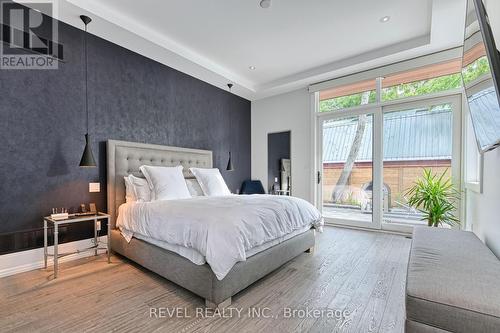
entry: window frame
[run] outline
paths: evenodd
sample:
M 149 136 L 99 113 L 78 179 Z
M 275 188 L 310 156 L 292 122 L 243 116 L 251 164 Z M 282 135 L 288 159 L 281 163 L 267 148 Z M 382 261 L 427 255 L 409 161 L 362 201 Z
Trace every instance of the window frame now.
M 453 181 L 458 189 L 463 189 L 463 163 L 461 159 L 463 152 L 463 103 L 463 88 L 459 88 L 437 93 L 410 97 L 387 101 L 380 101 L 382 85 L 382 78 L 377 78 L 377 102 L 329 112 L 317 112 L 319 105 L 319 92 L 312 93 L 314 109 L 312 111 L 314 120 L 313 125 L 314 146 L 312 150 L 314 154 L 314 180 L 318 171 L 322 172 L 319 152 L 323 148 L 318 146 L 322 142 L 320 125 L 324 119 L 343 118 L 368 113 L 374 113 L 374 131 L 378 131 L 383 132 L 383 114 L 390 112 L 419 107 L 423 105 L 430 106 L 440 104 L 451 103 L 453 112 L 452 117 L 452 130 L 453 134 L 451 171 Z M 373 220 L 372 229 L 383 230 L 408 234 L 412 232 L 413 226 L 387 223 L 383 221 L 382 200 L 380 193 L 383 183 L 383 136 L 374 132 L 373 181 L 374 185 L 373 210 Z M 322 207 L 322 182 L 312 181 L 314 203 L 316 207 Z M 462 199 L 458 204 L 457 215 L 463 221 L 465 216 L 463 211 L 464 203 Z M 351 227 L 366 227 L 353 223 Z
M 463 173 L 463 177 L 464 189 L 477 193 L 483 193 L 483 181 L 484 159 L 484 154 L 481 154 L 478 149 L 475 135 L 469 109 L 465 100 L 464 99 L 463 116 L 463 129 L 462 133 L 463 139 Z M 469 166 L 470 164 L 468 159 L 473 158 L 477 161 L 473 164 L 476 164 L 475 177 L 470 177 L 468 165 Z

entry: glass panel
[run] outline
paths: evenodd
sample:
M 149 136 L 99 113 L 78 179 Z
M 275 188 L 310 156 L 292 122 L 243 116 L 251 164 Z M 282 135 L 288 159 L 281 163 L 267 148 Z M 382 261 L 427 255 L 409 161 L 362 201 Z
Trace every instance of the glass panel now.
M 447 178 L 451 176 L 452 138 L 452 109 L 450 103 L 423 108 L 413 109 L 384 113 L 384 142 L 383 173 L 384 180 L 383 195 L 383 222 L 387 223 L 408 224 L 425 224 L 426 222 L 422 220 L 423 214 L 415 208 L 408 205 L 408 191 L 422 175 L 424 169 L 430 169 L 434 175 L 445 173 Z
M 376 100 L 376 90 L 369 90 L 371 91 L 366 91 L 349 95 L 341 96 L 328 99 L 320 101 L 320 105 L 319 112 L 328 112 L 347 108 L 374 103 Z
M 462 81 L 461 73 L 456 73 L 454 74 L 448 75 L 417 81 L 390 86 L 382 89 L 382 101 L 389 101 L 409 97 L 418 96 L 440 92 L 461 87 Z
M 460 73 L 462 65 L 461 59 L 454 59 L 449 61 L 425 66 L 402 72 L 389 75 L 384 78 L 382 82 L 382 101 L 389 101 L 398 99 L 435 93 L 457 88 L 461 87 L 462 81 Z
M 479 183 L 480 179 L 480 156 L 474 134 L 473 129 L 472 121 L 469 114 L 466 118 L 465 125 L 466 135 L 465 142 L 465 183 Z
M 328 218 L 333 218 L 348 222 L 351 221 L 372 222 L 372 145 L 373 115 L 362 115 L 340 119 L 323 121 L 323 186 L 322 190 L 323 198 L 323 215 Z
M 321 91 L 319 95 L 320 102 L 319 105 L 319 112 L 327 112 L 373 103 L 376 101 L 376 96 L 375 79 L 357 82 Z
M 464 67 L 463 72 L 462 70 L 464 84 L 467 85 L 481 77 L 487 77 L 491 76 L 491 72 L 488 59 L 484 56 L 474 61 L 470 64 Z

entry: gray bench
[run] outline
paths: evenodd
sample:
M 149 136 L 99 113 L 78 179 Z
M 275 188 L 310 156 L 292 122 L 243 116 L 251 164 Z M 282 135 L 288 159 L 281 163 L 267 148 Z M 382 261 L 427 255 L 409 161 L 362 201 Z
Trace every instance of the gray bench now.
M 414 231 L 407 275 L 406 296 L 406 332 L 464 332 L 468 333 L 493 332 L 500 332 L 500 261 L 473 233 L 447 229 L 424 227 L 416 227 Z

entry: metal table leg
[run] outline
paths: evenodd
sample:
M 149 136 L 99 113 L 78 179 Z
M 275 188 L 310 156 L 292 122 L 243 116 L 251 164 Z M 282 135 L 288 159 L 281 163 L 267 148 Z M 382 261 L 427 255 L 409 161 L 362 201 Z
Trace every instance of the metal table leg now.
M 47 221 L 44 219 L 44 255 L 44 266 L 45 270 L 47 267 L 47 260 L 48 254 L 47 249 L 48 245 L 47 234 Z
M 97 238 L 97 224 L 98 220 L 96 219 L 94 219 L 94 238 L 95 252 L 95 256 L 99 255 L 98 254 L 97 244 L 98 246 Z
M 58 272 L 58 223 L 54 223 L 54 278 L 57 278 Z
M 110 220 L 111 219 L 107 218 L 107 251 L 108 263 L 111 263 L 111 227 Z

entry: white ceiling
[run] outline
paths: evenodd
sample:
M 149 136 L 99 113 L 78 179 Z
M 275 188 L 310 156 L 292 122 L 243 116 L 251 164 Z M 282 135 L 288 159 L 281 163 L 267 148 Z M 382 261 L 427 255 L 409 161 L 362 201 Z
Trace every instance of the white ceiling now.
M 429 34 L 431 21 L 431 0 L 388 0 L 380 1 L 366 0 L 306 1 L 274 0 L 270 9 L 262 9 L 255 0 L 246 1 L 224 0 L 213 1 L 199 0 L 166 1 L 144 0 L 106 0 L 105 5 L 114 11 L 120 11 L 129 18 L 135 19 L 148 28 L 156 31 L 188 49 L 209 59 L 215 63 L 226 68 L 254 87 L 261 85 L 292 74 L 372 50 Z M 394 19 L 386 24 L 380 24 L 379 19 L 385 15 L 390 15 Z M 258 68 L 253 71 L 248 68 L 252 65 Z
M 60 0 L 57 14 L 61 20 L 81 28 L 78 15 L 86 13 L 94 19 L 88 31 L 220 87 L 229 82 L 235 83 L 234 93 L 253 100 L 303 87 L 315 82 L 457 46 L 462 43 L 465 9 L 465 0 L 274 0 L 270 9 L 260 9 L 259 0 L 166 0 Z M 392 18 L 386 23 L 381 23 L 380 18 L 387 15 Z M 256 70 L 250 70 L 248 66 L 255 66 Z

